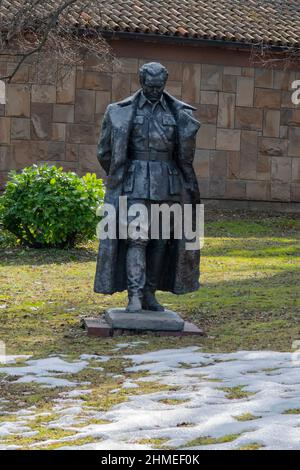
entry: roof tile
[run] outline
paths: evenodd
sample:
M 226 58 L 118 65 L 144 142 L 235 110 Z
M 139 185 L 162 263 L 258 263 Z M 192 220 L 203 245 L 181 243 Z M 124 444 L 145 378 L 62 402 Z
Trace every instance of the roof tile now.
M 75 12 L 83 11 L 81 18 L 81 25 L 87 27 L 95 24 L 107 31 L 122 31 L 147 34 L 157 34 L 163 36 L 179 36 L 192 38 L 242 42 L 246 43 L 278 45 L 287 46 L 300 44 L 300 0 L 209 0 L 162 0 L 100 0 L 94 0 L 94 6 L 86 6 L 89 2 L 85 0 L 78 0 L 78 5 L 72 7 L 65 13 L 65 21 L 71 25 L 77 25 L 78 17 Z M 2 0 L 0 16 L 7 16 L 12 11 L 17 9 L 26 0 Z M 36 10 L 42 13 L 60 4 L 62 0 L 49 0 L 40 4 Z M 90 22 L 89 17 L 93 17 L 93 23 Z

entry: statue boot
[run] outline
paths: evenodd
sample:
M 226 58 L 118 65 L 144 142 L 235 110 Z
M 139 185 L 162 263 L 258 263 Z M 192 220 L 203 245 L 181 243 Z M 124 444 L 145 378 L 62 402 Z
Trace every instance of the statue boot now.
M 127 249 L 126 259 L 127 281 L 128 297 L 129 301 L 126 310 L 132 313 L 137 313 L 142 311 L 142 305 L 143 289 L 145 285 L 145 281 L 146 261 L 146 249 L 145 244 L 136 242 L 129 242 Z
M 165 254 L 166 240 L 152 240 L 152 246 L 149 247 L 149 251 L 147 255 L 147 273 L 145 287 L 143 291 L 142 305 L 143 309 L 147 310 L 158 311 L 165 311 L 164 307 L 159 303 L 155 296 L 155 292 L 157 288 L 157 284 L 159 276 L 161 271 L 163 260 Z

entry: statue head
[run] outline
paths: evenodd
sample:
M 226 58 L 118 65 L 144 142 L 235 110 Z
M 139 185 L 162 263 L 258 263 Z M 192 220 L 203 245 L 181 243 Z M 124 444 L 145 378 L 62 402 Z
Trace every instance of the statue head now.
M 144 95 L 149 101 L 154 102 L 159 100 L 162 94 L 165 87 L 168 76 L 168 71 L 164 66 L 159 63 L 154 62 L 144 64 L 140 69 L 139 72 L 140 83 L 142 87 Z

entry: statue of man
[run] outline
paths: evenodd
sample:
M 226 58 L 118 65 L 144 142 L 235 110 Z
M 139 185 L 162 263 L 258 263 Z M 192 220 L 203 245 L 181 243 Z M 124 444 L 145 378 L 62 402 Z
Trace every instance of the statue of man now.
M 197 179 L 192 165 L 194 156 L 196 134 L 201 124 L 192 116 L 195 108 L 174 98 L 164 90 L 168 76 L 168 71 L 163 65 L 155 62 L 143 65 L 139 72 L 141 88 L 132 96 L 120 102 L 109 105 L 104 116 L 98 147 L 98 159 L 107 175 L 107 188 L 105 202 L 113 204 L 118 212 L 119 196 L 127 196 L 128 207 L 135 203 L 143 203 L 149 210 L 153 204 L 194 204 L 200 203 L 200 199 Z M 134 239 L 128 236 L 126 240 L 120 239 L 113 240 L 109 239 L 101 240 L 99 251 L 95 281 L 95 292 L 107 294 L 111 294 L 127 289 L 129 301 L 126 311 L 139 312 L 143 309 L 163 312 L 164 308 L 154 296 L 157 289 L 181 294 L 197 290 L 199 286 L 199 272 L 200 250 L 187 250 L 183 240 L 173 239 L 163 239 L 160 232 L 159 239 Z

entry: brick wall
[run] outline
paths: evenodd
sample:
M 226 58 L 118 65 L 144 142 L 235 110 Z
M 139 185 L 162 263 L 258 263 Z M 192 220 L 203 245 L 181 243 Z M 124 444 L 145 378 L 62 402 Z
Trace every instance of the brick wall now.
M 228 58 L 223 63 L 187 62 L 180 60 L 160 60 L 169 69 L 168 91 L 175 96 L 197 106 L 196 116 L 202 123 L 197 140 L 197 147 L 194 167 L 199 179 L 201 195 L 205 198 L 267 201 L 300 202 L 300 110 L 291 101 L 291 81 L 300 78 L 300 71 L 272 70 L 241 65 L 228 65 Z M 102 175 L 96 158 L 96 146 L 103 113 L 108 103 L 124 98 L 139 88 L 137 73 L 139 66 L 148 60 L 144 58 L 127 57 L 120 59 L 120 63 L 112 73 L 100 73 L 95 71 L 93 62 L 71 71 L 56 86 L 46 74 L 42 84 L 37 85 L 32 79 L 32 65 L 24 64 L 12 84 L 6 87 L 6 104 L 0 104 L 0 184 L 3 188 L 8 171 L 13 168 L 20 169 L 35 162 L 51 162 L 82 174 L 90 170 Z M 1 60 L 0 67 L 1 73 L 13 65 Z M 229 53 L 234 58 L 234 50 Z

